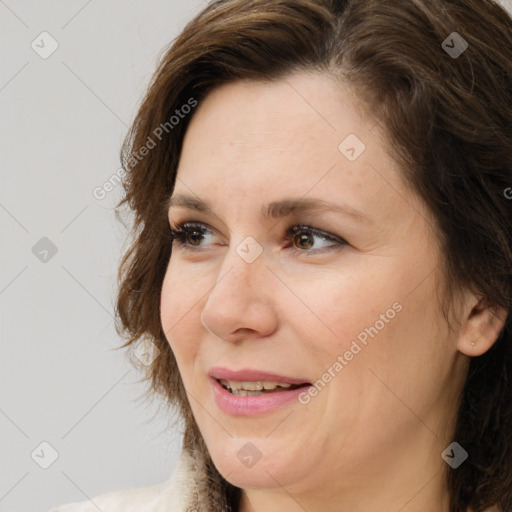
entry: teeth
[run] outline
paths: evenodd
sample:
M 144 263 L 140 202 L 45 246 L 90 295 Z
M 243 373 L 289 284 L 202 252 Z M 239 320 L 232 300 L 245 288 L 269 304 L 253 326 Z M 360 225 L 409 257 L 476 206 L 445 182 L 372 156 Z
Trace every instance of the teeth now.
M 259 396 L 267 394 L 263 391 L 250 391 L 241 389 L 239 389 L 237 390 L 232 390 L 231 392 L 233 395 L 245 397 L 248 396 Z
M 279 382 L 277 383 L 265 381 L 263 383 L 264 389 L 274 389 L 278 386 L 280 387 L 287 388 L 291 387 L 291 384 L 287 383 L 283 383 Z
M 251 382 L 246 382 L 228 381 L 220 379 L 221 384 L 233 390 L 260 391 L 264 389 L 267 390 L 271 390 L 275 389 L 279 386 L 280 387 L 287 388 L 291 387 L 291 384 L 278 382 L 261 381 Z M 242 396 L 247 396 L 245 395 L 239 395 Z

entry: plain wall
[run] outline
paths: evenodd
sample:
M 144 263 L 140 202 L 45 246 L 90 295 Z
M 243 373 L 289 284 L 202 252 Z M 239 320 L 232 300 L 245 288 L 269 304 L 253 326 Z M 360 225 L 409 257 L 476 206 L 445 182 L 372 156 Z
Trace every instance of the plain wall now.
M 119 170 L 119 149 L 162 50 L 206 2 L 201 0 L 72 0 L 6 0 L 0 3 L 0 31 L 2 58 L 0 64 L 1 137 L 0 237 L 0 512 L 42 512 L 62 503 L 84 500 L 110 490 L 157 484 L 173 474 L 181 444 L 181 436 L 167 428 L 166 419 L 140 398 L 146 388 L 128 362 L 123 350 L 114 350 L 121 342 L 113 327 L 113 308 L 116 286 L 116 270 L 127 231 L 114 217 L 113 207 L 121 197 L 120 185 L 98 200 L 92 193 Z M 57 50 L 45 59 L 31 47 L 32 42 L 44 56 L 56 44 L 40 33 L 47 31 L 58 44 Z M 59 457 L 45 470 L 41 466 L 51 462 L 54 449 Z

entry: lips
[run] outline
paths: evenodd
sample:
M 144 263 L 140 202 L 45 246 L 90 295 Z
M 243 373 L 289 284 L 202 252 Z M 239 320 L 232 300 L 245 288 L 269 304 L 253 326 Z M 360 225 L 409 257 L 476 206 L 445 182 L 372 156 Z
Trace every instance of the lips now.
M 220 380 L 210 377 L 212 391 L 214 400 L 220 410 L 224 413 L 230 416 L 254 416 L 270 414 L 286 406 L 297 405 L 300 396 L 308 386 L 307 384 L 297 386 L 291 384 L 289 389 L 276 390 L 269 393 L 255 392 L 239 390 L 232 393 L 223 387 Z M 270 374 L 271 378 L 283 378 L 284 376 Z M 288 376 L 288 380 L 299 380 L 297 379 L 292 379 Z M 244 379 L 248 375 L 244 373 Z M 266 377 L 270 375 L 265 372 Z
M 253 369 L 230 370 L 230 369 L 223 367 L 212 367 L 209 372 L 209 376 L 217 380 L 244 382 L 256 382 L 260 381 L 265 382 L 277 382 L 300 386 L 310 384 L 307 379 L 281 375 L 275 373 Z

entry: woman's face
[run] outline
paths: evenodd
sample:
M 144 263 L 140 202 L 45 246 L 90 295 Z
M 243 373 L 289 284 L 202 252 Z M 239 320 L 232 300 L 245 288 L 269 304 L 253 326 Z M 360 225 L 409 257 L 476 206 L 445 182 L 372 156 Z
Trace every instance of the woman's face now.
M 324 75 L 297 73 L 271 84 L 240 82 L 224 85 L 207 96 L 194 115 L 184 141 L 169 219 L 174 230 L 180 223 L 194 223 L 187 236 L 174 242 L 162 289 L 161 316 L 164 331 L 177 360 L 190 405 L 216 467 L 227 480 L 243 489 L 283 491 L 296 497 L 340 493 L 385 482 L 396 499 L 397 485 L 418 492 L 445 464 L 440 455 L 449 442 L 449 430 L 456 415 L 456 398 L 463 381 L 463 361 L 438 311 L 439 245 L 430 231 L 429 214 L 420 200 L 407 189 L 386 149 L 380 126 L 362 113 L 350 91 Z M 234 371 L 251 370 L 280 375 L 283 381 L 316 384 L 296 391 L 276 391 L 253 397 L 236 396 L 223 389 L 209 373 L 218 367 Z M 258 375 L 239 375 L 232 380 L 259 381 Z

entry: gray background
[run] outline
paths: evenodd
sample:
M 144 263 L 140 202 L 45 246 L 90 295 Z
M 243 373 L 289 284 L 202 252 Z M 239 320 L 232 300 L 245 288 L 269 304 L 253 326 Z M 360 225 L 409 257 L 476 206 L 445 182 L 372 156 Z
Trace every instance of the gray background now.
M 112 322 L 117 267 L 127 230 L 114 218 L 113 207 L 121 197 L 121 185 L 99 200 L 92 195 L 93 188 L 103 185 L 119 168 L 119 148 L 162 50 L 206 2 L 202 0 L 116 0 L 30 1 L 0 0 L 0 33 L 2 53 L 0 72 L 1 125 L 0 148 L 1 167 L 0 208 L 1 237 L 0 290 L 0 512 L 45 511 L 59 504 L 82 500 L 110 490 L 156 484 L 171 477 L 180 450 L 180 435 L 168 430 L 165 418 L 140 398 L 145 388 L 122 350 L 114 350 L 120 343 Z M 31 48 L 32 40 L 47 50 L 50 43 L 37 37 L 45 30 L 58 42 L 58 49 L 45 60 Z M 32 248 L 45 236 L 57 247 L 57 253 L 33 255 Z M 51 450 L 40 447 L 32 459 L 31 453 L 45 440 L 59 453 L 55 462 L 45 470 L 37 464 L 50 461 Z
M 157 62 L 158 55 L 206 0 L 74 0 L 70 1 L 0 0 L 0 98 L 1 104 L 0 271 L 0 512 L 44 512 L 59 504 L 83 500 L 111 490 L 156 484 L 172 476 L 180 449 L 180 435 L 168 429 L 165 418 L 139 399 L 145 388 L 123 354 L 113 349 L 120 344 L 112 322 L 117 266 L 127 231 L 114 219 L 113 208 L 122 195 L 120 185 L 100 200 L 93 197 L 93 190 L 103 185 L 119 168 L 118 150 Z M 38 36 L 47 30 L 60 46 L 45 60 L 31 48 L 32 40 L 48 51 L 51 42 Z M 52 450 L 40 443 L 48 442 L 59 456 L 46 470 L 39 465 L 51 462 Z M 58 251 L 53 255 L 44 238 L 48 238 Z M 512 0 L 502 0 L 511 10 Z

